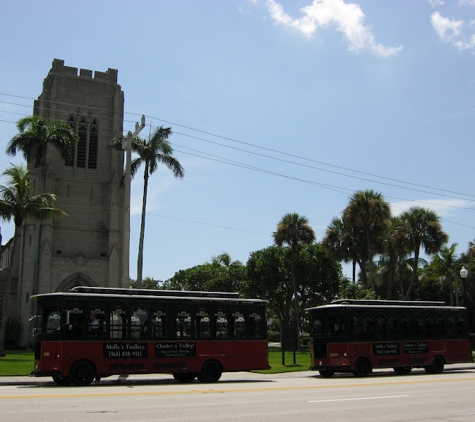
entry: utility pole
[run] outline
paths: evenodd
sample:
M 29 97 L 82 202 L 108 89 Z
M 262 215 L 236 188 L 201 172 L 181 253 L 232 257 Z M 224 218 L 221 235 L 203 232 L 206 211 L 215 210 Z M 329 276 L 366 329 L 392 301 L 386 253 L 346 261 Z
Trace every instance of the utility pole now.
M 126 153 L 125 189 L 124 196 L 124 224 L 123 247 L 122 272 L 122 287 L 127 288 L 129 284 L 130 241 L 130 213 L 131 191 L 131 170 L 132 148 L 132 141 L 140 132 L 145 126 L 145 116 L 143 115 L 141 119 L 141 125 L 137 122 L 135 126 L 135 130 L 133 134 L 129 131 L 126 138 L 123 139 L 122 144 L 122 148 Z

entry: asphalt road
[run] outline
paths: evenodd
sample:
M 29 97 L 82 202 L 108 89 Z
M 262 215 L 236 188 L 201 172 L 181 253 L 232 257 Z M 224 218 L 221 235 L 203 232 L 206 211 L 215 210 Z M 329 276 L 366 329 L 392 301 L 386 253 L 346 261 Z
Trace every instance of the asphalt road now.
M 408 376 L 399 376 L 390 371 L 378 371 L 365 378 L 355 378 L 351 375 L 336 376 L 330 379 L 322 378 L 313 372 L 303 372 L 272 375 L 245 373 L 225 373 L 220 381 L 214 384 L 178 384 L 169 376 L 134 376 L 119 384 L 114 383 L 117 377 L 112 377 L 87 387 L 60 387 L 49 379 L 0 379 L 0 421 L 22 422 L 29 421 L 107 422 L 172 421 L 272 421 L 391 422 L 475 422 L 475 365 L 453 365 L 441 374 L 431 375 L 416 369 Z

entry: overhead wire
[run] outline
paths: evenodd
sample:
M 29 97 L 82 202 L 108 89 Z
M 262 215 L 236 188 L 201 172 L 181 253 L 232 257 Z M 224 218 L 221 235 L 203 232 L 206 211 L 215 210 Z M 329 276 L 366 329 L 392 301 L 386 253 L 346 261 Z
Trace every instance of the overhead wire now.
M 390 181 L 391 183 L 386 183 L 357 176 L 353 176 L 338 172 L 307 165 L 287 160 L 234 147 L 185 133 L 173 131 L 176 134 L 209 143 L 251 154 L 264 157 L 275 160 L 330 173 L 336 174 L 342 176 L 385 185 L 393 187 L 417 191 L 422 193 L 433 194 L 460 199 L 467 199 L 458 197 L 432 192 L 395 185 L 394 183 L 400 183 L 436 191 L 449 193 L 453 195 L 459 195 L 475 199 L 475 195 L 414 183 L 353 169 L 319 161 L 298 155 L 285 152 L 255 144 L 227 137 L 174 122 L 149 115 L 144 115 L 148 118 L 166 123 L 225 140 L 263 150 L 309 162 L 323 165 L 329 167 Z M 2 93 L 0 91 L 0 95 L 3 95 L 32 100 L 35 99 L 22 96 Z M 55 102 L 59 105 L 78 106 L 76 104 L 61 102 Z M 136 116 L 141 116 L 141 114 L 130 112 L 123 113 Z M 106 111 L 107 110 L 97 107 L 87 107 L 96 110 Z M 127 122 L 136 123 L 133 121 L 123 120 Z M 27 106 L 22 104 L 20 106 Z
M 199 140 L 208 143 L 269 159 L 294 165 L 335 174 L 341 176 L 413 191 L 433 195 L 473 202 L 466 197 L 475 198 L 475 195 L 458 192 L 400 180 L 331 164 L 292 154 L 223 136 L 152 116 L 145 115 L 150 119 L 180 127 L 210 136 L 235 143 L 293 158 L 330 167 L 394 182 L 390 183 L 342 173 L 336 171 L 320 168 L 310 165 L 251 151 L 189 134 L 173 131 L 178 135 Z M 175 148 L 175 151 L 197 157 L 275 176 L 289 179 L 346 194 L 353 192 L 353 189 L 321 183 L 272 171 L 201 151 L 171 142 L 173 144 L 193 152 L 181 151 Z M 434 204 L 424 200 L 423 204 L 459 209 L 474 210 L 473 208 L 446 204 Z M 32 100 L 36 100 L 28 97 L 2 93 L 0 95 Z M 416 200 L 412 200 L 385 195 L 386 197 L 402 201 L 421 202 Z M 10 102 L 0 101 L 2 103 L 25 107 L 31 107 L 31 105 L 19 104 Z M 414 186 L 439 192 L 430 192 L 420 189 L 408 187 Z M 58 105 L 79 106 L 74 104 L 57 102 Z M 141 116 L 141 114 L 128 112 L 123 113 L 135 116 Z M 475 228 L 460 223 L 450 222 L 469 228 Z M 105 110 L 98 107 L 88 107 L 88 109 Z M 402 183 L 410 186 L 400 186 L 393 183 Z M 136 123 L 129 119 L 123 122 Z M 453 195 L 461 195 L 466 198 L 461 198 Z M 9 111 L 5 113 L 21 114 Z M 16 123 L 11 121 L 0 120 L 10 123 Z

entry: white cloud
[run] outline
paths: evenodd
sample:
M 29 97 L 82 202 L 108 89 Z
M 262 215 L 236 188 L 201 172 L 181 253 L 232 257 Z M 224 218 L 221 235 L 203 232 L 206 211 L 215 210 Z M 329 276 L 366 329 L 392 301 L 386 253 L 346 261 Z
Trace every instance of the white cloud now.
M 444 4 L 445 3 L 441 0 L 425 0 L 433 7 L 443 6 Z
M 459 3 L 461 5 L 475 6 L 475 0 L 460 0 Z
M 456 20 L 447 18 L 443 16 L 438 12 L 434 12 L 431 16 L 431 23 L 434 29 L 442 41 L 450 43 L 458 49 L 462 51 L 467 50 L 475 50 L 475 34 L 473 34 L 466 40 L 461 40 L 462 33 L 462 29 L 464 25 L 464 20 Z M 469 27 L 473 28 L 475 21 L 469 21 Z M 470 3 L 475 5 L 475 0 Z
M 402 47 L 386 47 L 376 42 L 372 33 L 363 23 L 365 16 L 359 5 L 350 3 L 346 3 L 342 0 L 315 0 L 308 6 L 301 8 L 300 10 L 304 16 L 299 19 L 295 19 L 286 13 L 281 5 L 273 0 L 267 0 L 266 5 L 272 19 L 278 24 L 295 29 L 310 39 L 318 29 L 332 26 L 344 34 L 349 44 L 348 50 L 357 52 L 361 50 L 368 49 L 380 57 L 387 57 L 395 54 L 402 50 Z
M 461 29 L 463 25 L 463 20 L 452 20 L 448 18 L 443 17 L 439 12 L 434 12 L 431 16 L 431 23 L 434 29 L 439 36 L 443 41 L 449 41 L 457 37 L 461 34 Z
M 395 202 L 390 204 L 392 213 L 393 215 L 398 216 L 402 213 L 408 210 L 412 207 L 421 207 L 429 209 L 435 212 L 442 217 L 450 215 L 457 209 L 464 208 L 469 208 L 472 203 L 468 201 L 461 199 L 451 199 L 447 200 L 435 199 L 430 199 L 428 200 L 423 200 L 407 201 Z

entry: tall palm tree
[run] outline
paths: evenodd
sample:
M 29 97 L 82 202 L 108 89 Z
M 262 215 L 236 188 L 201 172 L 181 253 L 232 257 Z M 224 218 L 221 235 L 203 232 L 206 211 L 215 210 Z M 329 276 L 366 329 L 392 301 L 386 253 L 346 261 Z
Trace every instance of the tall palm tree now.
M 22 165 L 17 166 L 12 166 L 4 171 L 2 175 L 8 177 L 8 181 L 6 185 L 0 185 L 0 216 L 3 221 L 10 221 L 13 219 L 15 230 L 13 239 L 10 269 L 3 306 L 0 330 L 0 356 L 4 354 L 4 342 L 8 302 L 10 294 L 12 281 L 12 270 L 16 263 L 18 243 L 23 239 L 23 235 L 22 230 L 27 219 L 31 217 L 43 220 L 48 219 L 60 218 L 67 215 L 62 211 L 53 205 L 57 200 L 56 195 L 48 193 L 41 193 L 37 195 L 31 195 L 31 191 L 30 172 Z
M 418 269 L 420 250 L 422 246 L 426 254 L 431 255 L 437 253 L 448 240 L 448 235 L 442 229 L 439 216 L 434 212 L 428 209 L 421 207 L 413 207 L 406 211 L 399 217 L 405 222 L 405 237 L 409 250 L 414 253 L 412 278 L 404 299 L 409 300 L 413 289 L 418 279 Z
M 431 271 L 438 281 L 448 286 L 449 294 L 450 294 L 449 299 L 450 304 L 453 305 L 452 287 L 454 287 L 455 267 L 459 257 L 456 253 L 457 243 L 452 243 L 450 247 L 444 246 L 437 252 L 430 266 Z
M 32 166 L 36 169 L 40 169 L 40 184 L 39 191 L 42 192 L 46 190 L 46 162 L 47 152 L 50 147 L 53 147 L 65 161 L 70 159 L 75 145 L 79 141 L 79 137 L 68 123 L 58 120 L 50 120 L 34 115 L 20 119 L 16 124 L 19 133 L 13 137 L 7 145 L 6 151 L 7 155 L 16 156 L 17 152 L 21 152 L 27 163 L 27 167 Z M 39 225 L 36 226 L 36 239 L 38 243 L 38 263 L 40 258 L 40 251 L 39 244 L 40 240 L 39 229 Z M 37 265 L 37 270 L 35 276 L 35 291 L 39 278 L 39 265 Z
M 352 228 L 356 233 L 360 232 L 363 236 L 366 244 L 367 256 L 370 265 L 371 283 L 371 288 L 375 291 L 375 275 L 373 257 L 378 253 L 383 252 L 383 241 L 390 222 L 391 212 L 389 204 L 385 200 L 381 193 L 370 190 L 358 191 L 353 194 L 348 205 L 343 212 L 343 220 L 345 224 Z
M 137 137 L 132 141 L 132 151 L 138 155 L 131 163 L 131 175 L 133 178 L 141 165 L 144 164 L 144 179 L 142 208 L 141 225 L 139 243 L 137 266 L 137 285 L 140 289 L 142 285 L 143 255 L 143 251 L 145 228 L 145 224 L 148 184 L 149 178 L 159 167 L 159 164 L 163 164 L 171 170 L 176 178 L 184 178 L 184 170 L 182 166 L 176 158 L 172 156 L 173 150 L 168 138 L 172 133 L 171 128 L 165 128 L 161 126 L 149 135 L 148 140 Z
M 18 151 L 21 151 L 28 164 L 33 163 L 34 168 L 45 166 L 47 149 L 49 145 L 53 146 L 64 160 L 70 159 L 72 148 L 78 141 L 78 136 L 70 125 L 65 122 L 56 120 L 52 121 L 36 116 L 29 116 L 19 120 L 16 125 L 19 133 L 13 137 L 7 145 L 6 152 L 9 155 L 15 156 Z
M 387 274 L 387 299 L 393 299 L 400 266 L 405 267 L 405 263 L 408 252 L 404 234 L 404 224 L 399 217 L 391 217 L 386 237 L 385 235 L 383 246 L 384 250 L 381 262 L 384 266 L 379 270 Z
M 322 241 L 328 256 L 346 263 L 352 262 L 352 278 L 353 282 L 356 281 L 356 263 L 361 267 L 363 277 L 365 275 L 365 271 L 366 255 L 366 250 L 361 247 L 361 244 L 358 244 L 359 238 L 352 229 L 345 224 L 342 218 L 334 217 L 327 228 L 324 239 Z
M 314 231 L 308 223 L 308 219 L 307 218 L 296 213 L 290 213 L 283 216 L 277 226 L 277 230 L 273 234 L 274 241 L 277 246 L 281 246 L 285 243 L 291 247 L 291 269 L 293 288 L 295 312 L 295 319 L 297 323 L 297 340 L 299 340 L 300 324 L 299 311 L 299 302 L 295 265 L 297 248 L 299 244 L 310 244 L 314 242 L 316 238 Z

